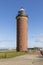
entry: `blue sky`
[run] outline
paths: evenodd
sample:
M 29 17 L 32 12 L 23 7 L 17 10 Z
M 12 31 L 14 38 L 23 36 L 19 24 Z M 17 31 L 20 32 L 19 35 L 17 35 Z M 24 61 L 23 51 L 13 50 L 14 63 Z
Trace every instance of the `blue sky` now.
M 16 48 L 16 16 L 18 13 L 18 9 L 19 11 L 20 7 L 22 7 L 26 10 L 26 14 L 27 13 L 29 17 L 28 22 L 28 47 L 37 47 L 35 46 L 39 47 L 43 47 L 43 0 L 0 0 L 0 48 Z

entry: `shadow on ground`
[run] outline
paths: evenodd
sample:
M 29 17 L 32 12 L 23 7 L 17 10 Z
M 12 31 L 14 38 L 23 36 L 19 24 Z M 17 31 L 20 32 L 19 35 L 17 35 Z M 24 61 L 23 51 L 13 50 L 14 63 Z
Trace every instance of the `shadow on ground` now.
M 41 55 L 36 57 L 41 58 L 43 59 L 43 55 Z

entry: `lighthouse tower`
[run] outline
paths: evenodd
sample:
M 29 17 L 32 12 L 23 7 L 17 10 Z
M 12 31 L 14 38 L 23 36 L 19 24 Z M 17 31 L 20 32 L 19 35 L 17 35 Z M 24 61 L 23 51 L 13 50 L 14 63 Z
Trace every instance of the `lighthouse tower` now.
M 18 12 L 18 15 L 16 16 L 17 24 L 17 51 L 27 51 L 27 47 L 28 39 L 28 17 L 24 9 L 25 8 L 21 8 Z

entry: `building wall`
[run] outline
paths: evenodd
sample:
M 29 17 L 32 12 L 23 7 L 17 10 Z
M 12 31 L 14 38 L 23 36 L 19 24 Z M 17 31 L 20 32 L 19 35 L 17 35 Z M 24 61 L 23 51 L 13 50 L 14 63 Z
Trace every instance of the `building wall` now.
M 27 23 L 28 19 L 29 18 L 22 16 L 23 17 L 18 16 L 17 19 L 17 51 L 27 51 L 27 47 L 28 35 L 27 37 L 28 31 L 28 21 Z

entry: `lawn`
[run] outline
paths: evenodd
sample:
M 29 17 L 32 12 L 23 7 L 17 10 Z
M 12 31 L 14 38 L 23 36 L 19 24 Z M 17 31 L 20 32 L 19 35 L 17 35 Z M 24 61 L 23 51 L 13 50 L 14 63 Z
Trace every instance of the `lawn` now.
M 9 58 L 18 56 L 26 54 L 26 52 L 16 52 L 16 50 L 4 50 L 0 51 L 0 59 L 3 58 Z

